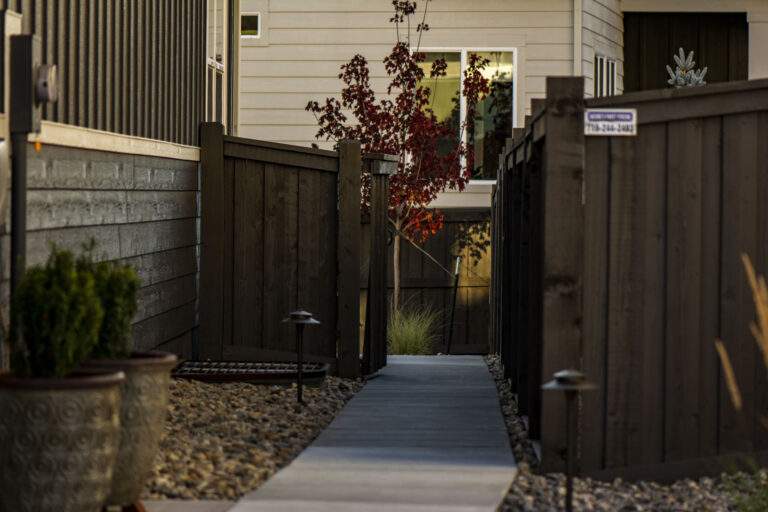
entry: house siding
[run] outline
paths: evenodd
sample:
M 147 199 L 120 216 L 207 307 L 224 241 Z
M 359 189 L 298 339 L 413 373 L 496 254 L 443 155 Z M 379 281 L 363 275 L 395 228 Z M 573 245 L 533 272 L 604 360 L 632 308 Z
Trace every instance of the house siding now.
M 199 255 L 199 181 L 197 161 L 59 146 L 44 144 L 39 152 L 30 143 L 28 150 L 27 265 L 41 264 L 48 258 L 51 244 L 77 252 L 92 239 L 96 242 L 94 254 L 99 260 L 118 261 L 133 265 L 141 280 L 137 312 L 133 320 L 133 348 L 137 350 L 164 349 L 189 358 L 192 354 L 192 342 L 197 323 L 197 298 Z M 10 270 L 10 238 L 6 227 L 1 227 L 5 233 L 0 236 L 1 273 L 0 278 L 0 310 L 7 308 Z M 0 361 L 5 359 L 0 346 Z
M 384 94 L 388 82 L 382 61 L 397 39 L 393 26 L 389 21 L 392 3 L 388 0 L 326 0 L 319 2 L 304 0 L 241 0 L 241 12 L 268 11 L 263 19 L 263 34 L 260 40 L 240 40 L 239 121 L 238 132 L 240 136 L 305 145 L 315 142 L 316 120 L 304 108 L 309 100 L 323 100 L 329 96 L 338 96 L 341 86 L 338 77 L 339 67 L 356 53 L 364 55 L 372 64 L 372 84 L 377 94 Z M 479 0 L 470 3 L 463 0 L 435 0 L 429 4 L 428 23 L 431 29 L 423 34 L 421 48 L 462 47 L 517 48 L 517 124 L 522 125 L 525 113 L 529 113 L 531 99 L 545 96 L 545 76 L 573 74 L 573 23 L 572 0 Z M 321 147 L 330 147 L 332 143 L 322 142 Z
M 593 96 L 594 86 L 594 67 L 596 55 L 602 55 L 617 60 L 617 77 L 616 86 L 618 95 L 623 92 L 624 63 L 623 18 L 621 4 L 621 0 L 583 0 L 583 13 L 582 70 L 585 77 L 585 90 L 588 97 Z

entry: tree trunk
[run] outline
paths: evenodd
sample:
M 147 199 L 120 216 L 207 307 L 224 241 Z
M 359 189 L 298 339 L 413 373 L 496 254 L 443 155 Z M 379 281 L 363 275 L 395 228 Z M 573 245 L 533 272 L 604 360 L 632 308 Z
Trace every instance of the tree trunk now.
M 393 280 L 394 284 L 393 297 L 393 312 L 399 310 L 400 300 L 400 247 L 401 237 L 399 233 L 401 223 L 399 219 L 395 223 L 396 231 L 393 242 Z

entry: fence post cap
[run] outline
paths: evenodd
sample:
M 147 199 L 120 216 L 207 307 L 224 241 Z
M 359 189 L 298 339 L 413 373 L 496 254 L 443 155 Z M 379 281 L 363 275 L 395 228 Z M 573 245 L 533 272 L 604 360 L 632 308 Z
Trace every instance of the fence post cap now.
M 396 155 L 380 153 L 371 153 L 364 155 L 364 159 L 371 161 L 371 173 L 379 175 L 391 175 L 397 172 L 399 157 Z

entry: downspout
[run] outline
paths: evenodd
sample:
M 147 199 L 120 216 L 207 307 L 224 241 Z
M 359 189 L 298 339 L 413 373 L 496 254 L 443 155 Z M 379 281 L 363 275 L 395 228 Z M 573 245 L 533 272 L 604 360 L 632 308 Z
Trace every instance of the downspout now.
M 240 35 L 239 30 L 240 0 L 228 0 L 227 9 L 228 13 L 227 26 L 228 30 L 227 53 L 227 75 L 226 79 L 227 87 L 227 96 L 228 100 L 226 125 L 228 135 L 236 135 L 238 102 L 239 103 L 237 83 L 239 72 L 239 49 Z
M 583 73 L 583 0 L 573 0 L 573 70 L 573 76 L 581 76 Z

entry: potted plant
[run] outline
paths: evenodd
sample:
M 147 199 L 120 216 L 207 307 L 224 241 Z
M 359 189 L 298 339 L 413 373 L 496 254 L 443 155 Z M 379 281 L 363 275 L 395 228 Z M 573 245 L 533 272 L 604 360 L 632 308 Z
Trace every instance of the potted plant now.
M 96 291 L 105 314 L 99 330 L 98 341 L 90 359 L 82 367 L 92 369 L 124 372 L 126 376 L 122 389 L 121 430 L 120 446 L 113 478 L 112 489 L 106 504 L 114 506 L 128 506 L 137 502 L 147 478 L 151 472 L 163 431 L 167 409 L 171 370 L 176 365 L 177 359 L 175 355 L 163 352 L 136 352 L 131 350 L 131 323 L 137 309 L 137 292 L 141 281 L 131 266 L 108 262 L 93 262 L 92 251 L 88 251 L 78 262 L 79 267 L 91 269 L 96 281 Z
M 101 510 L 110 490 L 119 437 L 120 386 L 125 378 L 121 372 L 77 372 L 77 367 L 96 345 L 103 314 L 92 273 L 79 269 L 73 254 L 54 248 L 46 264 L 28 269 L 13 294 L 11 309 L 11 337 L 13 341 L 12 374 L 0 376 L 0 510 L 33 510 L 39 512 L 96 512 Z

